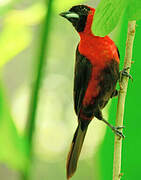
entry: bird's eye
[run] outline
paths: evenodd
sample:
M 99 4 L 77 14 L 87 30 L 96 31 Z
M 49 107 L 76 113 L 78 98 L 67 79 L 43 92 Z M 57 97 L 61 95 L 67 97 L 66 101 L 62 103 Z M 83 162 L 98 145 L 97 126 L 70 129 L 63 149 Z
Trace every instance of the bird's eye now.
M 87 9 L 85 8 L 83 8 L 83 12 L 87 12 Z

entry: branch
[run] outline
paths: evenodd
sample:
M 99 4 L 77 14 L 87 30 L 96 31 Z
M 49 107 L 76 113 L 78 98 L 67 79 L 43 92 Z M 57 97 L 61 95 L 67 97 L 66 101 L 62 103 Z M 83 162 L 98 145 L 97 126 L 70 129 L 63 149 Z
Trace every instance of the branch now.
M 116 126 L 123 126 L 124 109 L 126 93 L 127 91 L 128 82 L 128 78 L 124 76 L 125 77 L 122 77 L 120 84 L 120 91 L 118 99 L 117 111 L 116 118 Z M 135 29 L 136 21 L 129 21 L 128 24 L 128 30 L 126 44 L 125 58 L 124 63 L 124 68 L 126 68 L 131 67 L 132 59 L 132 54 L 133 44 L 135 33 Z M 122 138 L 118 139 L 120 138 L 116 135 L 115 134 L 114 152 L 113 172 L 113 180 L 120 180 L 121 174 L 120 175 L 121 165 L 121 156 L 122 142 Z M 128 73 L 129 73 L 130 69 L 127 69 Z

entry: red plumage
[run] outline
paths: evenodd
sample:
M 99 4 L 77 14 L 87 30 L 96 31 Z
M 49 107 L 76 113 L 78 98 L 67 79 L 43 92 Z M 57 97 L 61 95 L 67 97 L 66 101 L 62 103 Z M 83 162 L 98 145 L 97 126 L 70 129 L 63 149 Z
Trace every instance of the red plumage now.
M 88 85 L 85 96 L 83 100 L 83 103 L 84 105 L 89 104 L 92 98 L 97 96 L 99 92 L 99 89 L 98 85 L 99 81 L 96 77 L 98 76 L 101 71 L 101 69 L 104 69 L 108 62 L 114 59 L 115 60 L 119 63 L 119 55 L 118 57 L 117 47 L 116 47 L 114 42 L 107 36 L 104 37 L 94 36 L 91 29 L 92 24 L 95 11 L 95 10 L 96 9 L 88 7 L 90 8 L 90 11 L 87 17 L 87 19 L 84 31 L 83 32 L 79 32 L 80 38 L 80 42 L 78 48 L 79 52 L 85 56 L 91 63 L 94 67 L 93 71 L 92 69 L 92 74 L 91 79 Z
M 80 41 L 77 48 L 76 53 L 75 73 L 74 80 L 74 106 L 76 114 L 78 118 L 78 126 L 75 132 L 71 146 L 68 156 L 67 163 L 67 179 L 69 179 L 74 173 L 77 167 L 77 163 L 81 150 L 87 129 L 89 124 L 93 117 L 97 117 L 98 119 L 103 121 L 115 131 L 119 136 L 123 135 L 118 130 L 111 125 L 103 118 L 101 110 L 103 109 L 108 102 L 110 98 L 116 95 L 116 84 L 119 78 L 119 53 L 117 48 L 115 44 L 108 36 L 102 37 L 95 36 L 92 32 L 91 28 L 95 11 L 95 9 L 84 5 L 79 5 L 71 8 L 68 12 L 63 13 L 59 14 L 64 17 L 70 21 L 73 25 L 78 33 L 80 37 Z

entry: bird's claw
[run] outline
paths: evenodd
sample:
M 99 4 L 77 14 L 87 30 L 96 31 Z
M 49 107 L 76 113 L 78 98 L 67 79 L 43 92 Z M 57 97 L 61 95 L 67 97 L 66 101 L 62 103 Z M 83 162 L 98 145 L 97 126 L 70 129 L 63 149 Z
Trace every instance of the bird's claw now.
M 114 128 L 112 129 L 117 136 L 119 136 L 119 137 L 124 139 L 125 137 L 121 131 L 118 130 L 125 128 L 123 127 L 125 126 L 120 126 L 116 127 L 112 127 Z
M 119 131 L 125 127 L 123 126 L 118 126 L 116 127 L 112 125 L 103 118 L 101 119 L 99 120 L 101 120 L 111 128 L 115 134 L 121 138 L 125 138 L 125 137 L 121 131 Z
M 124 68 L 124 69 L 120 71 L 120 82 L 123 76 L 127 77 L 133 81 L 133 77 L 126 71 L 130 69 L 130 67 L 128 67 Z
M 119 126 L 115 127 L 117 130 L 119 130 L 125 128 L 125 126 Z

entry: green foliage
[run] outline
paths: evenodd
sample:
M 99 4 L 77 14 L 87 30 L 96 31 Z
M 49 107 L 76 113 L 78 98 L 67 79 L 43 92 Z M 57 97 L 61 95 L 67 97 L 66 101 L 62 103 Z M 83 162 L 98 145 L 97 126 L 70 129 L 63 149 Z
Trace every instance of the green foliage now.
M 29 30 L 29 26 L 38 24 L 43 18 L 45 14 L 45 9 L 42 3 L 37 3 L 23 11 L 21 10 L 12 10 L 8 12 L 4 20 L 4 27 L 1 33 L 0 34 L 0 57 L 1 59 L 0 64 L 0 68 L 2 68 L 8 61 L 12 60 L 15 56 L 21 52 L 26 48 L 27 48 L 31 41 L 32 37 L 32 33 L 30 29 Z M 4 163 L 8 164 L 14 168 L 21 171 L 26 171 L 26 169 L 28 165 L 28 159 L 27 154 L 29 150 L 27 142 L 27 140 L 23 137 L 19 135 L 16 128 L 9 109 L 7 101 L 5 97 L 4 90 L 2 86 L 0 84 L 0 113 L 1 117 L 0 122 L 0 146 L 1 144 L 0 153 L 0 161 L 4 162 Z
M 37 131 L 35 143 L 35 156 L 39 159 L 38 164 L 36 161 L 36 169 L 33 165 L 34 179 L 61 179 L 65 178 L 65 167 L 64 165 L 67 153 L 64 149 L 68 150 L 70 140 L 69 138 L 72 134 L 75 119 L 73 109 L 71 98 L 72 65 L 72 55 L 76 45 L 76 40 L 72 30 L 64 21 L 67 29 L 67 34 L 62 23 L 57 14 L 62 11 L 69 8 L 74 5 L 84 2 L 84 0 L 78 0 L 74 1 L 70 0 L 54 0 L 53 9 L 54 13 L 53 15 L 54 27 L 53 24 L 49 37 L 51 41 L 46 51 L 46 53 L 49 48 L 48 77 L 53 76 L 54 80 L 47 81 L 44 78 L 45 86 L 45 90 L 41 92 L 43 100 L 42 105 L 39 109 L 44 109 L 44 122 L 42 111 L 39 115 L 37 123 Z M 38 3 L 34 4 L 26 9 L 22 9 L 23 5 L 20 5 L 20 10 L 15 9 L 11 10 L 15 4 L 21 0 L 12 0 L 3 6 L 0 6 L 0 15 L 4 15 L 2 21 L 3 22 L 0 34 L 0 68 L 2 69 L 4 65 L 15 57 L 24 50 L 29 47 L 33 36 L 32 27 L 40 23 L 45 16 L 46 8 L 44 4 Z M 124 174 L 123 179 L 139 179 L 141 158 L 139 157 L 141 144 L 140 141 L 140 110 L 141 104 L 138 97 L 140 86 L 140 60 L 139 62 L 140 55 L 139 51 L 140 47 L 140 29 L 137 25 L 137 32 L 135 41 L 134 58 L 136 62 L 133 66 L 134 71 L 130 70 L 135 80 L 133 84 L 129 81 L 129 89 L 127 97 L 127 103 L 125 115 L 125 132 L 126 138 L 123 144 L 123 167 L 122 171 Z M 0 83 L 0 161 L 19 171 L 26 172 L 29 166 L 29 145 L 26 138 L 19 135 L 12 116 L 11 117 L 10 108 L 7 98 L 5 95 L 5 87 L 4 89 Z M 112 179 L 112 173 L 114 137 L 113 132 L 107 127 L 107 132 L 101 149 L 94 148 L 88 145 L 84 151 L 84 156 L 87 154 L 86 160 L 80 160 L 80 161 L 77 173 L 72 179 L 86 179 L 87 176 L 90 179 Z M 121 18 L 127 6 L 126 13 L 129 20 L 136 19 L 140 19 L 141 4 L 140 0 L 121 1 L 115 0 L 106 1 L 102 0 L 97 9 L 95 16 L 96 25 L 92 25 L 94 29 L 103 36 L 111 32 Z M 117 44 L 122 58 L 123 60 L 124 54 L 127 25 L 127 19 L 124 19 L 122 25 L 122 29 L 118 38 Z M 90 136 L 87 136 L 90 144 L 96 141 L 96 143 L 102 142 L 103 138 L 99 141 L 97 137 L 103 137 L 104 130 L 100 131 L 100 136 L 98 133 L 103 124 L 96 125 L 96 119 L 92 122 L 96 127 L 94 130 L 94 136 L 90 131 Z M 112 106 L 109 115 L 110 121 L 114 120 L 110 123 L 114 124 L 117 100 L 115 97 L 112 101 Z M 61 136 L 60 141 L 64 142 L 62 150 L 58 141 L 56 146 L 56 136 Z M 97 149 L 100 156 L 94 155 L 94 162 L 92 156 L 88 153 L 91 151 L 97 152 Z M 26 112 L 21 102 L 21 107 L 22 111 L 21 116 Z M 13 79 L 10 88 L 14 83 L 16 78 L 13 74 Z M 27 56 L 26 52 L 20 55 L 22 58 Z M 56 156 L 50 156 L 47 149 Z M 15 90 L 14 95 L 17 95 L 17 90 L 14 86 Z M 64 129 L 66 133 L 63 134 L 60 130 Z M 51 95 L 53 98 L 53 105 L 49 105 L 52 101 Z M 59 84 L 60 89 L 56 88 L 56 84 Z M 15 105 L 16 98 L 12 96 Z M 54 123 L 54 126 L 50 125 L 50 121 Z M 52 148 L 48 145 L 49 143 L 53 144 Z M 130 1 L 130 6 L 125 4 Z M 65 135 L 66 142 L 62 139 Z M 30 66 L 30 69 L 35 68 L 34 66 Z M 24 68 L 28 66 L 23 66 L 23 71 L 25 72 Z M 47 99 L 44 98 L 46 94 L 47 91 Z M 67 47 L 66 42 L 70 42 Z M 29 82 L 29 77 L 25 80 Z M 61 84 L 63 78 L 65 82 Z M 56 131 L 51 131 L 55 128 L 56 126 Z M 32 58 L 35 55 L 30 54 Z M 18 81 L 21 80 L 19 75 Z M 20 74 L 16 73 L 16 77 Z M 53 117 L 49 115 L 53 113 Z M 60 152 L 56 151 L 60 148 Z M 67 92 L 65 88 L 69 89 Z M 42 162 L 40 158 L 44 159 Z M 39 46 L 42 50 L 40 43 Z M 35 48 L 30 46 L 31 49 Z M 73 39 L 75 42 L 73 45 Z M 59 117 L 57 111 L 59 111 Z M 132 153 L 136 150 L 136 153 Z
M 125 130 L 124 128 L 125 140 L 123 141 L 122 156 L 122 164 L 121 173 L 123 173 L 122 180 L 126 180 L 139 179 L 140 177 L 140 164 L 141 160 L 140 151 L 141 147 L 140 134 L 141 121 L 140 120 L 140 112 L 141 102 L 139 101 L 140 87 L 141 89 L 140 80 L 140 69 L 141 65 L 140 58 L 140 46 L 141 38 L 140 33 L 141 21 L 138 21 L 137 23 L 133 52 L 133 61 L 135 61 L 132 65 L 131 70 L 130 72 L 133 77 L 134 81 L 133 82 L 129 81 L 128 89 L 127 94 L 125 108 L 124 122 Z M 113 136 L 111 131 L 107 128 L 107 130 L 106 135 L 99 152 L 99 156 L 101 171 L 101 179 L 99 180 L 108 179 L 112 179 L 113 160 L 114 154 L 113 156 L 114 144 L 114 136 Z M 126 42 L 127 32 L 127 24 L 128 26 L 127 19 L 128 21 L 126 12 L 124 17 L 123 15 L 121 26 L 117 27 L 120 29 L 119 33 L 116 38 L 116 43 L 119 49 L 121 57 L 121 66 L 123 63 L 123 58 L 124 60 Z M 114 124 L 114 121 L 116 117 L 117 98 L 113 98 L 112 100 L 112 104 L 110 109 L 109 116 L 111 124 Z M 108 161 L 108 167 L 107 165 L 106 167 L 107 163 Z M 119 68 L 122 69 L 122 66 Z
M 131 20 L 140 20 L 141 18 L 141 0 L 129 0 L 128 8 L 127 9 L 128 19 Z
M 27 143 L 25 139 L 19 135 L 13 121 L 12 117 L 11 117 L 8 105 L 4 92 L 4 90 L 1 84 L 0 85 L 0 126 L 0 161 L 1 161 L 8 164 L 14 168 L 24 172 L 26 170 L 26 166 L 24 165 L 28 164 L 27 153 L 28 148 Z
M 126 1 L 124 0 L 116 0 L 112 1 L 102 0 L 99 4 L 99 5 L 96 10 L 95 14 L 92 28 L 95 35 L 100 36 L 104 36 L 108 34 L 114 29 L 117 24 L 120 17 L 123 13 L 124 10 L 126 6 Z
M 101 0 L 101 1 L 98 6 L 95 13 L 92 29 L 94 34 L 97 36 L 101 36 L 103 37 L 108 34 L 115 28 L 118 23 L 124 12 L 125 11 L 126 11 L 128 19 L 129 20 L 137 20 L 141 19 L 141 1 L 139 0 L 112 0 Z
M 1 54 L 0 55 L 1 58 L 0 65 L 1 70 L 5 64 L 11 60 L 17 55 L 28 47 L 32 39 L 32 32 L 30 27 L 39 23 L 44 18 L 46 9 L 45 10 L 45 5 L 41 4 L 42 3 L 37 3 L 26 9 L 22 10 L 11 10 L 13 6 L 19 0 L 14 0 L 4 5 L 0 9 L 0 14 L 2 15 L 6 14 L 4 18 L 3 24 L 3 28 L 0 34 L 0 50 Z M 0 161 L 9 165 L 14 168 L 23 172 L 27 170 L 29 162 L 28 155 L 29 151 L 29 147 L 27 143 L 27 139 L 19 135 L 17 130 L 10 112 L 6 98 L 4 94 L 4 90 L 0 85 L 0 112 L 1 116 L 0 123 L 0 142 L 1 146 L 0 151 Z M 82 0 L 76 1 L 75 3 L 70 1 L 62 1 L 64 2 L 58 0 L 54 6 L 54 10 L 57 12 L 76 4 L 82 2 Z
M 141 71 L 140 70 L 141 65 L 140 56 L 140 52 L 141 32 L 141 20 L 137 22 L 136 31 L 134 43 L 133 54 L 133 59 L 134 63 L 132 65 L 131 72 L 131 76 L 132 74 L 134 80 L 133 83 L 129 81 L 128 93 L 126 103 L 125 116 L 124 120 L 126 129 L 125 130 L 126 136 L 126 140 L 123 145 L 123 153 L 122 158 L 123 162 L 123 166 L 122 168 L 125 175 L 124 176 L 123 180 L 126 179 L 130 180 L 135 179 L 140 179 L 140 166 L 141 158 L 140 154 L 141 144 L 140 137 L 141 139 L 140 129 L 141 125 L 140 114 L 141 101 L 140 100 L 140 88 L 141 90 L 140 75 Z
M 1 59 L 0 64 L 0 68 L 14 57 L 25 49 L 27 48 L 31 41 L 32 37 L 32 33 L 30 29 L 29 30 L 29 26 L 37 24 L 41 21 L 45 14 L 45 8 L 42 3 L 37 3 L 25 10 L 24 11 L 20 10 L 13 10 L 8 13 L 4 21 L 4 27 L 1 33 L 0 34 L 0 57 Z

